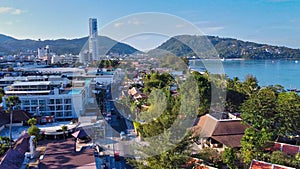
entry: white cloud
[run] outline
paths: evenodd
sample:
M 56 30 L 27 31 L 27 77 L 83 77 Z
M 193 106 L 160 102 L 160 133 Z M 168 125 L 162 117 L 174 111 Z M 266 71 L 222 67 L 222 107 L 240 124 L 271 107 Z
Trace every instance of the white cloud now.
M 19 14 L 24 13 L 24 11 L 20 9 L 9 7 L 0 7 L 0 14 L 6 14 L 17 15 L 21 15 Z

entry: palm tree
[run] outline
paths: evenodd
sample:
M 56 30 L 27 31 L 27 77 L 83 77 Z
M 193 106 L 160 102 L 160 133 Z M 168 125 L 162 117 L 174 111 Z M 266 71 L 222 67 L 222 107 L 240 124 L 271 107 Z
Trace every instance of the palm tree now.
M 32 126 L 36 124 L 37 124 L 37 120 L 35 118 L 31 118 L 26 122 L 31 126 Z
M 19 105 L 21 102 L 18 96 L 8 96 L 6 103 L 7 108 L 7 112 L 10 113 L 10 129 L 9 127 L 10 131 L 9 129 L 10 133 L 10 148 L 12 148 L 12 128 L 13 114 L 13 110 L 19 107 Z
M 68 129 L 68 127 L 64 125 L 61 127 L 61 128 L 63 132 L 63 136 L 65 140 L 65 131 L 69 130 Z

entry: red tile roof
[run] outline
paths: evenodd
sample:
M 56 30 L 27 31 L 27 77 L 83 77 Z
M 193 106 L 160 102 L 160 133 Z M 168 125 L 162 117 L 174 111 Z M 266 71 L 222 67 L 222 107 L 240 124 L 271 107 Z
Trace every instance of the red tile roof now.
M 283 146 L 279 143 L 275 142 L 272 148 L 271 147 L 271 151 L 281 151 L 281 146 Z
M 282 150 L 283 152 L 290 155 L 294 155 L 298 153 L 299 151 L 300 153 L 299 149 L 300 147 L 298 146 L 286 144 L 284 144 Z
M 262 161 L 253 160 L 250 166 L 250 169 L 295 169 L 295 168 L 284 166 L 276 164 L 269 163 Z
M 297 155 L 295 154 L 300 153 L 300 146 L 288 144 L 284 143 L 274 142 L 274 144 L 271 148 L 271 151 L 281 151 L 287 154 L 292 155 Z
M 271 164 L 259 161 L 252 161 L 250 168 L 251 169 L 272 169 L 272 165 Z

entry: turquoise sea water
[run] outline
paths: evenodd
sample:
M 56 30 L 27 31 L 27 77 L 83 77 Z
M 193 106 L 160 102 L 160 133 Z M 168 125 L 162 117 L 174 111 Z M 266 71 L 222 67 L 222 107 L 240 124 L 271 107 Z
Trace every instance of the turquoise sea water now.
M 226 60 L 221 62 L 219 61 L 206 61 L 206 66 L 209 71 L 213 73 L 220 72 L 220 65 L 222 65 L 224 71 L 226 75 L 227 75 L 231 78 L 236 77 L 243 81 L 248 74 L 254 75 L 259 80 L 259 85 L 264 86 L 270 85 L 279 84 L 285 87 L 285 89 L 295 88 L 300 89 L 300 61 L 287 60 Z M 201 61 L 190 61 L 191 68 L 192 67 L 198 68 L 202 67 Z

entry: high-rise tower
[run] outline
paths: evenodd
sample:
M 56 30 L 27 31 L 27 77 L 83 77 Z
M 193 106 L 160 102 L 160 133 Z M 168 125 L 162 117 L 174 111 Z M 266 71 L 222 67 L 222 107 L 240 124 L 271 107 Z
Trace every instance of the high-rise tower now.
M 92 62 L 97 61 L 99 56 L 98 55 L 98 51 L 97 47 L 98 48 L 97 44 L 98 34 L 97 23 L 97 19 L 95 18 L 90 18 L 89 21 L 89 51 L 90 57 L 88 58 L 88 62 Z

